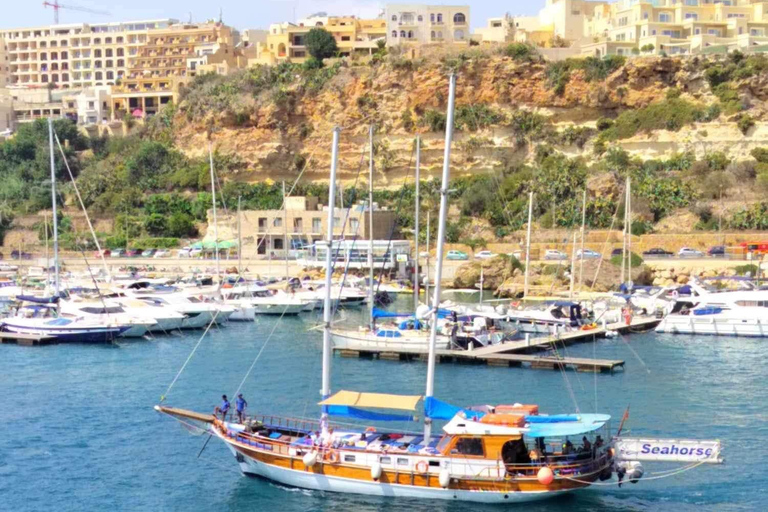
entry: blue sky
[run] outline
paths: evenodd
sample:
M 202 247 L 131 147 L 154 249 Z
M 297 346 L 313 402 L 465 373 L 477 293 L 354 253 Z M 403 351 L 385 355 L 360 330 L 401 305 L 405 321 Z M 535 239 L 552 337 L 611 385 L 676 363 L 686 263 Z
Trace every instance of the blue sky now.
M 332 15 L 348 14 L 365 17 L 375 17 L 387 2 L 376 0 L 251 0 L 119 0 L 110 2 L 105 0 L 65 0 L 60 3 L 110 12 L 110 15 L 97 15 L 62 9 L 60 13 L 60 23 L 119 21 L 161 18 L 189 19 L 190 11 L 195 22 L 218 17 L 221 7 L 225 23 L 240 29 L 249 28 L 266 28 L 271 22 L 292 21 L 295 13 L 298 18 L 320 11 L 325 11 Z M 469 4 L 471 9 L 471 23 L 473 27 L 484 26 L 486 18 L 500 16 L 506 13 L 530 15 L 536 13 L 543 4 L 543 0 L 510 0 L 503 2 L 488 0 L 475 0 L 468 2 L 458 1 L 426 1 L 421 3 L 436 4 Z M 53 12 L 38 1 L 23 2 L 14 2 L 14 8 L 6 5 L 0 18 L 0 28 L 30 27 L 53 24 Z

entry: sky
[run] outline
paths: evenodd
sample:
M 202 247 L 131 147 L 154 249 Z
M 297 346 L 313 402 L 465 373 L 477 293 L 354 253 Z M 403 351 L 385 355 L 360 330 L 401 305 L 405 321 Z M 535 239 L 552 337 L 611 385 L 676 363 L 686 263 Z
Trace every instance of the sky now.
M 109 12 L 109 16 L 64 9 L 60 10 L 60 24 L 109 22 L 164 18 L 171 18 L 187 21 L 191 15 L 193 21 L 199 22 L 218 17 L 221 7 L 224 22 L 238 29 L 257 28 L 267 28 L 270 23 L 294 20 L 294 16 L 301 18 L 323 10 L 330 15 L 354 15 L 360 17 L 376 17 L 387 2 L 374 0 L 156 0 L 63 0 L 62 4 Z M 470 5 L 470 22 L 473 28 L 484 26 L 487 18 L 503 16 L 506 12 L 515 15 L 529 15 L 537 13 L 545 0 L 509 0 L 502 2 L 491 0 L 481 0 L 431 1 L 427 0 L 418 3 L 457 5 Z M 53 24 L 53 9 L 43 7 L 42 2 L 32 1 L 16 3 L 10 8 L 11 0 L 0 0 L 0 4 L 8 2 L 0 19 L 0 28 L 16 28 L 42 26 Z

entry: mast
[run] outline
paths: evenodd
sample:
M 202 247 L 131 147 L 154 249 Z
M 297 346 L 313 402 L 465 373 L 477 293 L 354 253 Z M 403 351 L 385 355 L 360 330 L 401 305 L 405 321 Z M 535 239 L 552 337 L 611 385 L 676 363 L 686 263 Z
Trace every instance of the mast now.
M 50 280 L 50 261 L 49 248 L 48 225 L 48 217 L 45 213 L 44 218 L 45 241 L 46 271 L 46 288 L 49 284 Z
M 58 231 L 56 190 L 55 171 L 54 139 L 53 134 L 53 121 L 51 117 L 48 119 L 49 137 L 50 165 L 51 177 L 52 203 L 53 242 L 55 282 L 55 296 L 58 296 L 60 291 L 59 268 L 58 251 L 59 247 L 58 240 Z
M 285 267 L 286 283 L 289 279 L 289 261 L 288 257 L 289 253 L 288 235 L 287 216 L 287 202 L 286 193 L 285 182 L 284 179 L 282 183 L 283 203 L 283 213 L 284 235 L 284 245 Z
M 426 255 L 425 290 L 425 304 L 429 305 L 429 296 L 430 274 L 429 275 L 430 267 L 429 263 L 430 259 L 430 225 L 431 213 L 429 210 L 427 213 L 426 238 Z
M 628 216 L 627 225 L 627 266 L 628 272 L 627 279 L 629 284 L 628 288 L 631 294 L 632 283 L 631 268 L 632 268 L 631 259 L 631 235 L 632 237 L 631 228 L 632 223 L 631 202 L 631 182 L 628 176 L 627 181 L 627 218 Z
M 480 276 L 480 283 L 479 300 L 479 304 L 482 304 L 483 300 L 484 280 L 484 269 L 481 261 Z
M 453 134 L 456 75 L 452 72 L 450 77 L 445 139 L 444 160 L 443 165 L 440 206 L 437 246 L 434 294 L 430 331 L 427 376 L 425 402 L 434 396 L 434 377 L 436 358 L 437 314 L 440 299 L 446 223 L 448 204 L 448 191 L 450 176 L 451 143 Z M 431 435 L 431 422 L 430 418 L 425 418 L 424 427 L 424 445 L 428 445 Z
M 418 310 L 419 302 L 419 227 L 420 199 L 420 145 L 421 143 L 419 135 L 416 139 L 416 158 L 415 181 L 415 205 L 414 228 L 415 251 L 414 266 L 414 311 Z
M 334 227 L 334 210 L 336 190 L 336 172 L 338 160 L 338 148 L 340 128 L 336 127 L 333 132 L 333 139 L 330 176 L 328 213 L 327 224 L 327 246 L 325 266 L 326 270 L 325 279 L 325 290 L 323 316 L 324 327 L 323 332 L 322 375 L 322 385 L 321 394 L 323 399 L 327 398 L 330 394 L 331 339 L 330 334 L 331 312 L 332 314 L 331 299 L 332 273 L 332 246 Z M 327 429 L 327 412 L 323 411 L 321 418 L 322 429 Z
M 586 221 L 586 197 L 587 193 L 586 188 L 583 192 L 582 211 L 581 239 L 581 256 L 579 276 L 579 282 L 578 291 L 579 295 L 581 294 L 583 282 L 584 260 L 585 229 Z
M 572 299 L 574 291 L 575 275 L 575 263 L 576 251 L 577 233 L 574 232 L 573 236 L 572 251 L 571 257 L 570 280 L 569 295 L 569 299 Z M 584 258 L 583 251 L 581 255 L 582 263 Z
M 529 194 L 528 219 L 526 241 L 525 263 L 524 290 L 523 299 L 527 298 L 529 289 L 529 278 L 530 256 L 531 227 L 532 221 L 533 194 L 532 190 Z
M 621 275 L 620 280 L 623 285 L 626 282 L 625 277 L 627 242 L 627 224 L 629 201 L 629 179 L 628 175 L 626 179 L 625 192 L 625 211 L 624 220 L 623 235 L 622 256 Z
M 237 219 L 238 246 L 238 276 L 242 275 L 242 252 L 241 221 L 241 196 L 238 196 Z
M 374 303 L 374 263 L 373 252 L 374 248 L 373 235 L 373 189 L 374 167 L 374 150 L 373 146 L 374 126 L 370 124 L 369 129 L 369 179 L 368 194 L 369 224 L 369 246 L 368 255 L 369 277 L 368 298 L 370 314 L 369 321 L 369 326 L 372 332 L 374 328 L 374 317 L 373 313 Z
M 216 197 L 214 170 L 212 150 L 211 144 L 209 141 L 209 154 L 210 168 L 212 192 L 213 218 L 215 245 L 216 273 L 217 279 L 217 283 L 220 287 L 221 282 L 220 275 L 219 248 L 218 247 L 219 239 L 218 240 L 217 220 Z

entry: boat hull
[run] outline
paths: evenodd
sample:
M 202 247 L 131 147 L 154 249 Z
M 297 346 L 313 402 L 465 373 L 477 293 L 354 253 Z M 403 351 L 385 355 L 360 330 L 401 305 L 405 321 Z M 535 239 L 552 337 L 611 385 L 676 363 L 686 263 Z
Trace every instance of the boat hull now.
M 239 306 L 234 306 L 236 309 L 229 318 L 229 320 L 234 321 L 248 321 L 252 322 L 255 321 L 255 310 L 252 306 L 246 305 L 237 305 Z
M 3 323 L 2 330 L 6 332 L 56 338 L 57 343 L 81 343 L 92 344 L 111 343 L 120 336 L 122 328 L 86 329 L 54 329 L 36 328 Z
M 296 315 L 303 311 L 305 307 L 305 304 L 298 302 L 297 303 L 285 304 L 276 303 L 270 304 L 253 304 L 254 313 L 258 315 Z
M 185 317 L 182 322 L 181 329 L 198 329 L 206 327 L 211 321 L 215 313 L 212 311 L 202 311 L 198 312 L 184 312 Z
M 709 335 L 755 337 L 768 337 L 768 322 L 756 319 L 730 318 L 717 318 L 713 316 L 673 315 L 667 315 L 655 329 L 658 333 Z

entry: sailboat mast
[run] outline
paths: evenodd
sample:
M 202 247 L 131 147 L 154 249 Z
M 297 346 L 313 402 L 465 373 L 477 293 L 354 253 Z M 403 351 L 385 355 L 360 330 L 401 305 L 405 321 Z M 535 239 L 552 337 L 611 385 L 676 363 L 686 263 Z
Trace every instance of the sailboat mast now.
M 533 194 L 532 190 L 529 194 L 528 217 L 526 241 L 525 264 L 524 287 L 523 299 L 527 298 L 529 289 L 529 279 L 530 257 L 531 230 L 532 220 Z
M 283 214 L 284 236 L 284 243 L 283 243 L 285 255 L 285 269 L 286 283 L 289 279 L 289 246 L 288 241 L 287 210 L 287 202 L 285 182 L 284 179 L 282 183 L 283 205 Z
M 573 298 L 575 279 L 575 265 L 576 251 L 577 233 L 574 232 L 573 236 L 572 251 L 571 256 L 570 279 L 569 295 L 569 299 Z M 584 256 L 582 251 L 581 256 L 582 262 L 584 257 Z
M 451 147 L 453 132 L 456 80 L 456 76 L 453 72 L 450 76 L 449 93 L 446 124 L 444 158 L 442 176 L 439 223 L 438 230 L 434 293 L 429 343 L 429 349 L 425 401 L 434 396 L 434 378 L 436 358 L 437 314 L 440 301 L 446 222 L 448 207 L 448 190 L 450 178 L 450 167 Z M 425 418 L 424 429 L 424 445 L 428 444 L 431 436 L 431 422 L 430 418 Z
M 421 144 L 420 137 L 416 137 L 416 157 L 415 180 L 415 202 L 414 225 L 414 241 L 415 247 L 414 270 L 414 278 L 413 282 L 414 290 L 414 310 L 415 312 L 419 305 L 419 231 L 420 225 L 419 221 L 420 205 L 420 154 Z
M 579 279 L 578 293 L 581 294 L 583 281 L 584 261 L 585 256 L 584 254 L 585 236 L 586 214 L 586 197 L 587 193 L 586 188 L 583 192 L 582 209 L 581 239 L 581 248 L 580 246 L 581 253 Z
M 238 196 L 237 221 L 238 243 L 238 275 L 242 275 L 242 247 L 241 224 L 241 196 Z
M 330 394 L 331 337 L 330 330 L 332 308 L 331 303 L 332 269 L 332 247 L 334 228 L 334 213 L 336 189 L 336 173 L 338 161 L 338 148 L 340 128 L 336 127 L 333 132 L 332 156 L 331 161 L 327 224 L 327 246 L 325 266 L 326 270 L 325 279 L 325 290 L 323 316 L 324 327 L 323 331 L 322 374 L 322 385 L 321 394 L 323 399 L 327 398 Z M 323 411 L 321 423 L 327 429 L 327 413 Z
M 50 163 L 51 179 L 52 201 L 53 246 L 54 255 L 55 289 L 55 296 L 58 296 L 60 291 L 59 267 L 58 252 L 58 239 L 56 185 L 55 176 L 55 160 L 54 147 L 53 124 L 52 118 L 48 118 L 49 138 Z
M 631 260 L 631 238 L 632 234 L 631 229 L 632 223 L 631 200 L 631 181 L 628 176 L 627 181 L 627 226 L 628 224 L 627 233 L 627 266 L 628 272 L 627 279 L 630 284 L 632 282 L 631 267 L 632 267 Z
M 628 217 L 629 197 L 629 179 L 628 175 L 626 179 L 625 192 L 625 205 L 623 233 L 622 258 L 621 272 L 620 281 L 623 285 L 626 282 L 625 279 L 627 240 L 627 228 L 628 230 L 627 221 Z
M 218 245 L 219 241 L 218 236 L 217 221 L 216 194 L 213 159 L 211 143 L 209 141 L 209 155 L 210 169 L 212 192 L 213 219 L 215 251 L 217 283 L 220 285 L 220 273 L 219 250 Z
M 427 213 L 426 236 L 426 255 L 425 290 L 425 304 L 429 305 L 429 296 L 430 274 L 430 264 L 429 266 L 430 258 L 430 225 L 431 213 L 428 209 Z
M 47 214 L 44 215 L 45 231 L 45 247 L 46 253 L 45 251 L 46 271 L 46 288 L 49 284 L 50 280 L 50 261 L 49 248 L 48 225 L 48 218 Z
M 374 317 L 373 313 L 374 303 L 374 262 L 373 253 L 374 249 L 373 226 L 373 190 L 374 168 L 374 125 L 369 125 L 369 177 L 368 190 L 369 230 L 369 244 L 368 257 L 369 277 L 368 298 L 370 315 L 369 320 L 370 329 L 374 330 Z

